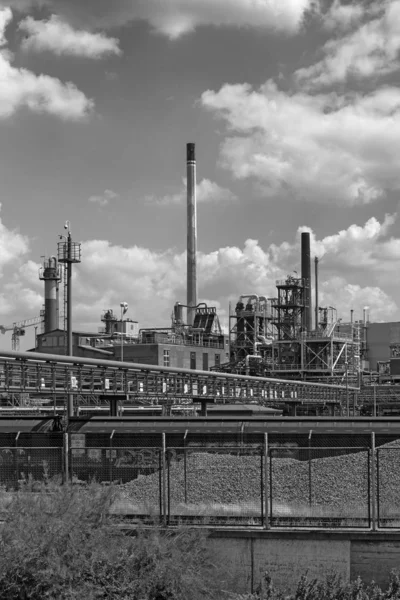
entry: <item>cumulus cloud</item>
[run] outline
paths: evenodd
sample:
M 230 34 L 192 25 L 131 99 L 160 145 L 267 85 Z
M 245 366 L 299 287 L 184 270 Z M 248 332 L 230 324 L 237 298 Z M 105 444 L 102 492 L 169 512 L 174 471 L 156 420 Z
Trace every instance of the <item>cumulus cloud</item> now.
M 98 0 L 94 3 L 80 0 L 38 0 L 44 5 L 70 22 L 74 22 L 85 27 L 111 27 L 137 20 L 147 21 L 154 31 L 173 40 L 192 32 L 200 26 L 233 27 L 246 27 L 262 30 L 275 30 L 281 32 L 295 33 L 301 25 L 304 15 L 313 5 L 312 0 L 170 0 L 112 0 Z M 9 0 L 10 5 L 17 4 L 21 10 L 26 10 L 31 5 L 36 4 L 37 0 Z
M 220 186 L 218 184 L 207 179 L 202 179 L 196 186 L 196 197 L 198 203 L 216 203 L 237 201 L 237 197 L 230 190 Z M 180 191 L 174 194 L 169 194 L 161 197 L 151 196 L 145 196 L 145 202 L 149 204 L 154 204 L 160 206 L 165 206 L 182 205 L 186 203 L 187 192 L 186 191 L 186 180 L 183 178 L 183 186 Z
M 93 107 L 93 101 L 89 99 L 72 83 L 62 83 L 59 79 L 42 74 L 38 76 L 26 69 L 12 67 L 12 56 L 4 46 L 6 45 L 5 30 L 12 18 L 12 14 L 9 8 L 0 10 L 0 44 L 3 48 L 0 53 L 0 73 L 2 84 L 0 88 L 0 118 L 6 118 L 12 116 L 19 108 L 26 107 L 35 112 L 52 114 L 66 120 L 78 120 L 86 117 Z
M 364 17 L 373 13 L 372 7 L 364 3 L 360 3 L 356 1 L 349 4 L 342 4 L 341 0 L 334 0 L 323 16 L 323 25 L 326 30 L 337 32 L 337 30 L 341 32 L 350 29 L 359 24 Z
M 208 90 L 201 95 L 202 106 L 226 124 L 226 137 L 221 146 L 220 163 L 238 179 L 251 179 L 261 186 L 262 193 L 266 196 L 282 195 L 307 200 L 351 205 L 366 204 L 385 196 L 388 190 L 398 191 L 400 187 L 400 161 L 397 150 L 400 133 L 400 92 L 398 88 L 386 86 L 370 93 L 350 93 L 343 95 L 335 93 L 310 95 L 302 92 L 284 92 L 271 79 L 258 89 L 253 89 L 249 84 L 225 85 L 218 91 Z
M 92 33 L 88 31 L 75 29 L 55 15 L 53 15 L 47 20 L 36 20 L 29 16 L 19 23 L 19 29 L 28 35 L 23 39 L 21 46 L 25 50 L 38 52 L 49 51 L 59 55 L 65 55 L 80 56 L 95 59 L 99 59 L 107 55 L 120 55 L 121 51 L 119 47 L 119 41 L 115 38 L 108 37 L 103 33 Z
M 119 197 L 118 194 L 111 190 L 107 189 L 102 193 L 104 194 L 100 195 L 94 195 L 89 197 L 88 202 L 95 204 L 101 207 L 104 207 L 108 205 L 110 201 L 114 200 Z
M 83 330 L 97 331 L 102 311 L 109 308 L 117 310 L 121 301 L 129 302 L 129 318 L 138 320 L 142 327 L 169 325 L 172 307 L 176 301 L 185 302 L 186 294 L 185 285 L 186 253 L 170 250 L 158 252 L 139 246 L 124 247 L 105 240 L 90 240 L 82 243 L 82 262 L 74 268 L 74 326 Z M 400 320 L 400 310 L 396 303 L 398 264 L 400 260 L 400 237 L 391 236 L 396 227 L 396 215 L 387 215 L 382 221 L 372 218 L 362 225 L 354 224 L 343 230 L 320 239 L 311 230 L 311 254 L 320 257 L 320 306 L 336 306 L 339 318 L 350 319 L 350 309 L 354 309 L 355 319 L 362 318 L 364 305 L 369 305 L 371 321 Z M 276 282 L 295 270 L 300 271 L 300 233 L 308 228 L 301 226 L 291 240 L 263 247 L 256 239 L 248 239 L 240 246 L 226 246 L 207 253 L 198 252 L 199 300 L 206 300 L 209 305 L 218 307 L 223 324 L 227 325 L 228 301 L 236 302 L 242 293 L 255 293 L 276 297 Z M 5 247 L 18 240 L 17 249 L 9 252 L 19 253 L 19 258 L 0 268 L 4 273 L 0 297 L 0 323 L 4 324 L 38 315 L 43 301 L 43 283 L 38 280 L 38 264 L 27 260 L 28 243 L 24 237 L 20 241 L 19 234 L 3 229 L 0 233 L 5 236 Z M 9 347 L 10 341 L 0 338 L 3 347 Z
M 345 81 L 351 77 L 360 78 L 377 77 L 400 70 L 400 63 L 398 57 L 400 46 L 400 0 L 390 0 L 375 5 L 375 12 L 380 11 L 378 15 L 345 36 L 330 40 L 322 47 L 323 59 L 308 67 L 300 69 L 295 73 L 295 79 L 302 89 L 313 90 Z M 343 18 L 360 16 L 360 10 L 364 12 L 360 5 L 341 6 L 336 2 L 336 8 L 327 22 L 333 24 Z

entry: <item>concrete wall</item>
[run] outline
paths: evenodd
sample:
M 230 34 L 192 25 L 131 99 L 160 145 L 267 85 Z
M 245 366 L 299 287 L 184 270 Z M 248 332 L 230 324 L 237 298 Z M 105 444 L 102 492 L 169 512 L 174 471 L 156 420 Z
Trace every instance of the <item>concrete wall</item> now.
M 385 589 L 388 583 L 391 569 L 400 567 L 400 533 L 355 532 L 287 531 L 280 532 L 219 530 L 213 531 L 209 540 L 210 547 L 219 557 L 223 556 L 226 567 L 225 576 L 227 589 L 241 593 L 255 591 L 264 573 L 268 571 L 276 587 L 286 591 L 293 591 L 301 576 L 307 572 L 309 578 L 322 577 L 333 570 L 341 574 L 345 581 L 355 580 L 359 575 L 367 584 L 373 580 Z
M 371 369 L 376 370 L 377 368 L 377 361 L 387 361 L 390 357 L 390 344 L 393 343 L 400 342 L 400 322 L 389 322 L 387 323 L 369 323 L 367 329 L 367 340 L 368 356 Z

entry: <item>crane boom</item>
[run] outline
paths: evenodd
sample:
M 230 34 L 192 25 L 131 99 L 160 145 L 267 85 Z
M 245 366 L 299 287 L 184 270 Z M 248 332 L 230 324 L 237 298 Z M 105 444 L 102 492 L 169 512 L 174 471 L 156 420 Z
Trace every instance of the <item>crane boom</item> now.
M 15 322 L 11 325 L 7 326 L 0 325 L 0 330 L 3 335 L 8 331 L 12 331 L 12 349 L 18 352 L 19 348 L 19 337 L 25 335 L 25 328 L 42 323 L 44 318 L 40 316 L 41 317 L 37 317 L 21 321 Z
M 21 321 L 15 322 L 11 325 L 6 326 L 0 325 L 0 330 L 3 334 L 7 331 L 12 331 L 16 329 L 16 328 L 27 327 L 39 324 L 43 321 L 43 317 L 36 317 L 34 318 L 28 319 Z

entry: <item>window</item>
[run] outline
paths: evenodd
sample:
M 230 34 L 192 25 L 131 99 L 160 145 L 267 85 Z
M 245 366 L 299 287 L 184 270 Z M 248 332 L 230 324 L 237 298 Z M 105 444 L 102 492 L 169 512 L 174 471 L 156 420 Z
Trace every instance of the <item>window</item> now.
M 218 367 L 220 366 L 220 354 L 215 354 L 215 366 Z
M 203 369 L 204 371 L 208 371 L 209 366 L 208 359 L 208 353 L 203 353 Z
M 163 354 L 163 366 L 165 367 L 169 367 L 170 365 L 170 351 L 164 349 Z
M 190 355 L 190 368 L 195 370 L 196 368 L 196 352 L 191 352 Z

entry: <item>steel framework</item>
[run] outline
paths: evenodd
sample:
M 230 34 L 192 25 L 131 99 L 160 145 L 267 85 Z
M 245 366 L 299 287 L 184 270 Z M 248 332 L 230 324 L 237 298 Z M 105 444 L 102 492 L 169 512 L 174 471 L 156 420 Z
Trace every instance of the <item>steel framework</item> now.
M 98 396 L 117 396 L 123 399 L 129 395 L 130 400 L 146 404 L 165 404 L 203 402 L 246 402 L 253 401 L 263 404 L 289 403 L 294 404 L 308 403 L 343 404 L 346 394 L 357 391 L 356 388 L 340 385 L 327 385 L 309 382 L 271 378 L 254 377 L 214 372 L 162 367 L 132 363 L 125 363 L 46 354 L 35 355 L 8 351 L 0 351 L 0 392 L 13 394 L 24 393 L 48 395 L 55 394 L 74 394 L 92 398 Z

